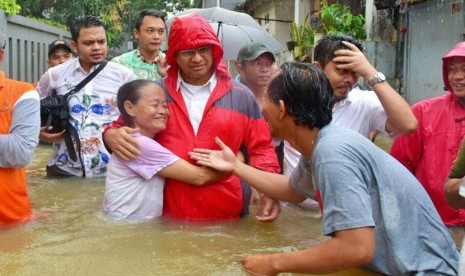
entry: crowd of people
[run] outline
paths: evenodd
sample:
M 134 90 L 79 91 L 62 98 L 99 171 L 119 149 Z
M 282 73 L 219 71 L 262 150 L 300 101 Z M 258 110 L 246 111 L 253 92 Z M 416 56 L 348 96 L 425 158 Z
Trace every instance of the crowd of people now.
M 134 36 L 139 43 L 136 49 L 106 61 L 108 49 L 104 22 L 96 16 L 80 16 L 71 23 L 71 44 L 56 39 L 49 46 L 49 69 L 35 85 L 9 79 L 0 75 L 0 225 L 30 220 L 31 212 L 26 180 L 26 170 L 39 140 L 53 144 L 53 154 L 46 167 L 47 177 L 106 177 L 103 212 L 113 219 L 146 220 L 162 216 L 175 219 L 208 221 L 238 219 L 249 214 L 249 205 L 257 203 L 260 207 L 255 219 L 262 222 L 272 222 L 281 214 L 281 201 L 316 204 L 321 209 L 323 233 L 330 238 L 312 247 L 300 251 L 249 256 L 239 261 L 252 275 L 275 275 L 282 272 L 324 274 L 357 267 L 388 275 L 457 275 L 459 271 L 459 251 L 448 227 L 465 226 L 465 115 L 465 42 L 459 43 L 443 57 L 443 78 L 447 94 L 419 102 L 411 107 L 366 58 L 362 44 L 351 36 L 327 35 L 316 44 L 313 62 L 286 62 L 279 66 L 275 54 L 261 42 L 250 43 L 239 50 L 235 66 L 239 75 L 233 80 L 223 59 L 223 47 L 208 21 L 196 13 L 175 17 L 171 23 L 166 54 L 160 48 L 167 38 L 164 13 L 154 10 L 142 10 L 135 22 Z M 50 125 L 41 126 L 40 117 L 41 100 L 61 96 L 65 99 L 66 120 L 72 130 Z M 380 149 L 368 139 L 373 132 L 381 132 L 394 140 L 391 155 Z M 0 32 L 0 63 L 5 53 L 6 33 Z M 372 91 L 362 90 L 357 84 L 361 76 L 371 87 Z

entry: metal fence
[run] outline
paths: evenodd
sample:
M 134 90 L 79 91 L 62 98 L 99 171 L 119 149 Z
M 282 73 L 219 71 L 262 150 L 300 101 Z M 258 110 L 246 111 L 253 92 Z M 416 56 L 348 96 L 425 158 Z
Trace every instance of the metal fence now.
M 6 16 L 4 12 L 0 10 L 0 28 L 6 33 L 7 41 L 4 56 L 3 63 L 0 70 L 4 72 L 7 77 L 14 79 L 33 83 L 39 80 L 42 75 L 48 68 L 47 62 L 48 58 L 48 45 L 53 41 L 57 39 L 62 39 L 70 43 L 71 37 L 69 32 L 25 17 L 16 15 L 12 16 Z

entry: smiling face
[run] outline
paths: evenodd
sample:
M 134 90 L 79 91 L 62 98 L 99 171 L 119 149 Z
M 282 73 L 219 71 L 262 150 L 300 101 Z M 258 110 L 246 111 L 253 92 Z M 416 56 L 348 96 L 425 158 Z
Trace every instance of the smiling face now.
M 209 45 L 205 45 L 197 48 L 181 51 L 176 52 L 176 61 L 180 69 L 180 72 L 183 79 L 186 82 L 193 85 L 203 85 L 209 80 L 213 73 L 213 46 Z
M 166 128 L 166 124 L 170 114 L 166 97 L 162 88 L 154 83 L 150 83 L 140 87 L 136 93 L 139 93 L 139 98 L 135 104 L 128 101 L 126 101 L 124 105 L 126 112 L 133 118 L 133 126 L 140 129 L 140 133 L 149 137 L 153 138 L 155 134 L 165 129 Z
M 459 98 L 465 101 L 465 57 L 453 57 L 448 62 L 447 66 L 448 72 L 448 80 L 453 94 Z

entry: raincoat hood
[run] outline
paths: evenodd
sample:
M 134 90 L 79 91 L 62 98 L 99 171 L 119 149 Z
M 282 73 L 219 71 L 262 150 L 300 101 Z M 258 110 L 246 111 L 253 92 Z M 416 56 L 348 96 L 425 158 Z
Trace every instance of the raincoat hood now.
M 442 58 L 443 62 L 443 80 L 445 87 L 446 91 L 452 91 L 450 84 L 448 80 L 448 61 L 454 57 L 465 57 L 465 42 L 460 42 L 449 52 Z
M 176 61 L 176 53 L 180 51 L 192 49 L 207 45 L 213 45 L 213 67 L 219 69 L 226 70 L 226 64 L 222 61 L 223 53 L 223 49 L 221 44 L 211 26 L 206 19 L 197 13 L 192 13 L 190 14 L 178 16 L 174 18 L 169 31 L 168 48 L 166 58 L 167 62 L 170 66 L 169 71 L 175 72 L 177 73 L 179 68 Z

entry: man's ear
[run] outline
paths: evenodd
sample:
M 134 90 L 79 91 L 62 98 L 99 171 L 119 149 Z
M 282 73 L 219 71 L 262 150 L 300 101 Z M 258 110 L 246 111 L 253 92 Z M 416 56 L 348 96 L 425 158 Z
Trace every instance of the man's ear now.
M 238 71 L 238 73 L 242 75 L 244 74 L 244 70 L 243 66 L 239 61 L 235 61 L 234 63 L 237 71 Z
M 279 100 L 279 117 L 280 119 L 284 118 L 287 114 L 287 109 L 283 101 L 284 100 Z
M 323 70 L 323 67 L 319 61 L 313 61 L 313 64 L 320 69 Z
M 137 39 L 139 39 L 139 35 L 140 33 L 138 29 L 136 28 L 134 28 L 133 31 L 134 37 Z
M 72 40 L 70 45 L 74 53 L 78 54 L 77 43 L 76 41 Z

